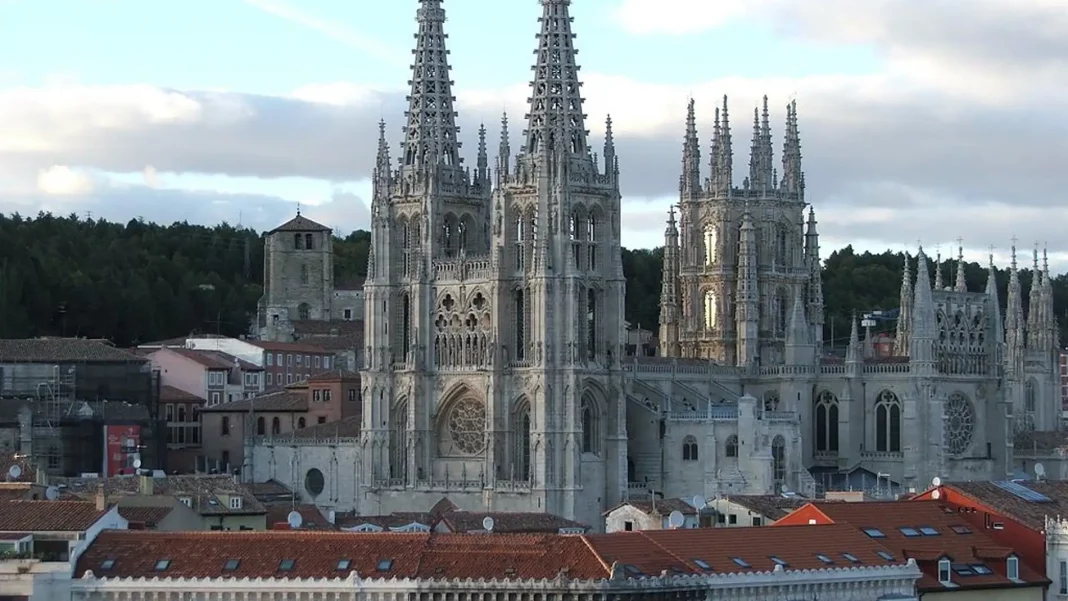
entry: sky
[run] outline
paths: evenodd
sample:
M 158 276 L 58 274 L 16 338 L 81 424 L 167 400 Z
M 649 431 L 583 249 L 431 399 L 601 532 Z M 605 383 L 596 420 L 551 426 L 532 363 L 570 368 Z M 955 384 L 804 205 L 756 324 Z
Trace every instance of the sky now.
M 706 158 L 715 106 L 728 94 L 735 140 L 736 178 L 747 172 L 752 108 L 768 95 L 778 153 L 787 102 L 797 100 L 809 202 L 816 208 L 824 254 L 849 244 L 860 250 L 916 250 L 956 255 L 960 239 L 967 260 L 1006 264 L 1014 237 L 1026 265 L 1034 245 L 1048 246 L 1052 271 L 1068 272 L 1068 186 L 1068 0 L 572 0 L 591 141 L 598 148 L 606 115 L 611 113 L 621 167 L 623 245 L 646 248 L 661 245 L 667 208 L 677 200 L 686 105 L 693 97 Z M 242 224 L 263 231 L 283 222 L 298 210 L 344 234 L 367 226 L 378 121 L 385 118 L 391 145 L 399 147 L 418 1 L 284 0 L 0 0 L 0 141 L 0 211 L 34 215 L 40 210 L 115 220 Z M 501 112 L 512 114 L 512 148 L 518 145 L 541 7 L 538 0 L 445 0 L 451 64 L 467 162 L 473 163 L 478 124 L 485 123 L 491 140 L 498 138 Z

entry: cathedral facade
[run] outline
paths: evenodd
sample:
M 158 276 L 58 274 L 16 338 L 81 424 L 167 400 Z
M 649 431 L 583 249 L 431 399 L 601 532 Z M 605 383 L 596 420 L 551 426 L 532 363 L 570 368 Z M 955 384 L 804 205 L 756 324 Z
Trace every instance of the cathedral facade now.
M 952 287 L 933 282 L 921 250 L 914 279 L 904 280 L 897 357 L 878 361 L 855 329 L 845 361 L 823 358 L 823 300 L 815 212 L 806 201 L 796 106 L 788 106 L 780 173 L 774 162 L 768 104 L 755 110 L 749 175 L 736 187 L 728 106 L 717 109 L 708 178 L 703 178 L 694 102 L 689 103 L 677 217 L 673 208 L 666 226 L 659 357 L 624 357 L 624 277 L 621 263 L 619 166 L 609 117 L 600 154 L 594 152 L 586 129 L 568 0 L 543 0 L 528 119 L 514 153 L 506 116 L 492 164 L 483 127 L 473 170 L 461 161 L 441 0 L 420 0 L 410 97 L 400 155 L 394 162 L 382 123 L 375 173 L 368 275 L 364 286 L 363 411 L 360 438 L 261 437 L 246 475 L 285 482 L 321 506 L 367 514 L 426 510 L 444 495 L 464 509 L 549 512 L 601 527 L 601 513 L 628 497 L 710 498 L 720 495 L 819 491 L 818 471 L 841 477 L 859 469 L 885 475 L 900 487 L 923 488 L 934 478 L 1000 478 L 1010 470 L 1013 422 L 1043 428 L 1056 423 L 1055 329 L 1049 275 L 1042 275 L 1025 322 L 1015 267 L 1004 325 L 995 288 L 971 292 L 961 273 Z M 302 485 L 313 469 L 328 481 L 313 494 Z

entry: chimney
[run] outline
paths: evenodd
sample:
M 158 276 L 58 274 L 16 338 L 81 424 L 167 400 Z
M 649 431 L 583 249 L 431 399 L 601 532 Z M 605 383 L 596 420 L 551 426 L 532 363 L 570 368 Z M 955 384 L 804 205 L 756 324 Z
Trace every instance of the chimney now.
M 140 482 L 139 493 L 143 496 L 154 496 L 154 480 L 151 474 L 142 474 L 140 477 Z
M 107 507 L 104 485 L 100 484 L 98 487 L 95 499 L 96 511 L 104 511 Z

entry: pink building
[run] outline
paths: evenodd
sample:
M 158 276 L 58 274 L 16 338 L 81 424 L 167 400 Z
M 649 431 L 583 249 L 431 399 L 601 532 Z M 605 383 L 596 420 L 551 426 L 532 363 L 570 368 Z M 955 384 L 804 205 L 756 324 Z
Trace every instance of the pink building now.
M 264 368 L 220 351 L 198 350 L 183 348 L 162 348 L 148 355 L 155 368 L 159 370 L 162 384 L 204 399 L 207 406 L 249 398 L 264 390 Z

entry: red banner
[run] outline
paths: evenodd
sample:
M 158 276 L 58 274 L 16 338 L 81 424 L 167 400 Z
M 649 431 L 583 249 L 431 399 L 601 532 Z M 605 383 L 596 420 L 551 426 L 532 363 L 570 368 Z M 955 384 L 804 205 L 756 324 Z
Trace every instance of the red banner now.
M 107 424 L 104 428 L 105 446 L 105 454 L 103 464 L 103 476 L 108 477 L 118 475 L 133 474 L 137 471 L 134 465 L 134 461 L 140 458 L 141 439 L 140 432 L 140 426 L 136 425 L 118 426 Z

